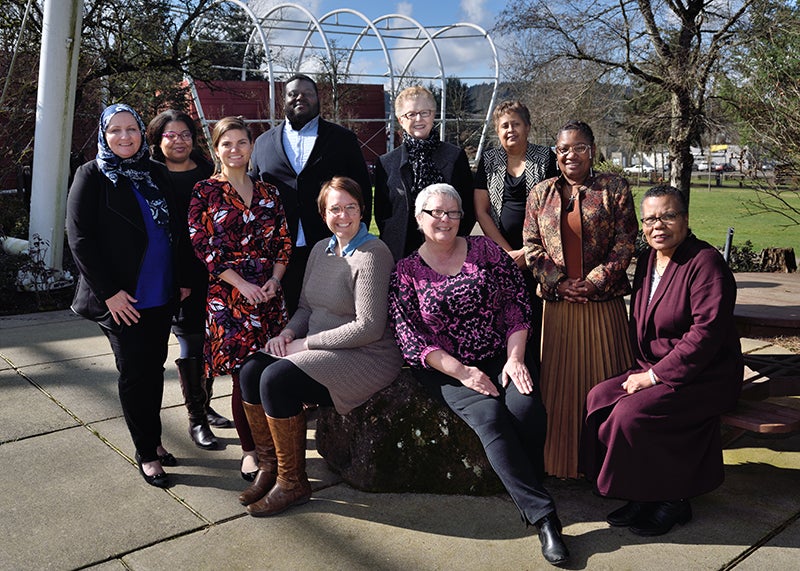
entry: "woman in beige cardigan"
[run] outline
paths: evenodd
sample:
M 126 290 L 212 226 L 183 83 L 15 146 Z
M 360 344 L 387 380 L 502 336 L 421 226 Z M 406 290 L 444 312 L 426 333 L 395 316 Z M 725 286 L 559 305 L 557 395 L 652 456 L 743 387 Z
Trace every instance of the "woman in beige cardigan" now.
M 334 236 L 316 243 L 309 257 L 298 309 L 286 327 L 242 367 L 240 378 L 245 410 L 253 435 L 259 460 L 259 471 L 253 484 L 240 495 L 240 501 L 252 516 L 269 516 L 310 500 L 311 490 L 305 471 L 306 426 L 303 403 L 335 406 L 338 412 L 345 414 L 391 383 L 399 372 L 403 360 L 387 325 L 387 305 L 389 281 L 394 262 L 388 247 L 369 232 L 361 220 L 364 209 L 362 192 L 357 183 L 347 177 L 336 177 L 323 186 L 318 199 L 319 211 Z

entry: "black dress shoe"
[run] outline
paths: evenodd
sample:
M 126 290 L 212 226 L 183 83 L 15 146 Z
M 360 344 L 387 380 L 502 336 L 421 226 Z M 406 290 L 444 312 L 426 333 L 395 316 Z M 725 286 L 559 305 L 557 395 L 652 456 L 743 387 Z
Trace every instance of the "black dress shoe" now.
M 630 501 L 621 507 L 609 513 L 606 520 L 611 526 L 627 527 L 635 524 L 639 520 L 649 515 L 655 508 L 657 504 L 650 502 L 644 502 Z
M 143 478 L 149 485 L 161 488 L 167 488 L 171 487 L 172 483 L 168 475 L 163 471 L 157 474 L 151 476 L 146 474 L 144 471 L 141 458 L 138 452 L 136 452 L 135 457 L 139 471 Z
M 631 532 L 641 536 L 655 536 L 662 535 L 670 531 L 675 524 L 684 524 L 690 521 L 692 517 L 692 513 L 690 504 L 688 500 L 673 501 L 661 502 L 655 505 L 654 509 L 649 515 L 638 520 L 635 524 L 630 527 Z
M 546 560 L 553 565 L 559 565 L 567 561 L 569 557 L 569 552 L 563 541 L 561 534 L 562 526 L 558 517 L 554 511 L 534 523 L 538 530 L 542 553 Z
M 207 414 L 206 416 L 208 424 L 215 427 L 220 428 L 234 428 L 232 421 L 221 415 L 217 413 L 214 409 L 207 405 L 206 410 Z
M 240 468 L 240 472 L 241 476 L 245 481 L 252 482 L 254 481 L 258 472 L 258 469 L 255 470 L 251 472 L 247 472 L 243 471 Z M 242 460 L 243 461 L 244 460 L 244 456 L 243 455 Z
M 173 467 L 178 465 L 178 462 L 175 456 L 168 452 L 162 455 L 158 455 L 158 459 L 163 466 Z

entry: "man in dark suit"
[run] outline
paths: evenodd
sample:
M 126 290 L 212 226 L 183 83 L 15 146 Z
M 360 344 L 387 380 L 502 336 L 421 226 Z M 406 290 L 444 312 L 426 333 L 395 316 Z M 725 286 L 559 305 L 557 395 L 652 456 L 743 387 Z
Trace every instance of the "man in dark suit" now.
M 302 74 L 295 74 L 286 81 L 284 100 L 285 121 L 276 128 L 271 129 L 257 137 L 251 159 L 252 175 L 278 187 L 293 241 L 293 251 L 282 284 L 289 314 L 296 310 L 309 253 L 316 242 L 331 235 L 319 212 L 316 201 L 322 184 L 335 176 L 346 176 L 355 180 L 362 188 L 366 207 L 361 219 L 369 226 L 371 217 L 372 189 L 369 174 L 356 136 L 352 131 L 319 118 L 320 107 L 317 86 L 311 78 Z

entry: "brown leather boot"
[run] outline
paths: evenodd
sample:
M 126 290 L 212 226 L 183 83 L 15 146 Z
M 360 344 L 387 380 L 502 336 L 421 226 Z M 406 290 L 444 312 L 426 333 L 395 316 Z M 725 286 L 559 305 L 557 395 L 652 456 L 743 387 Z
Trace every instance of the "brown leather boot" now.
M 251 431 L 255 446 L 259 469 L 252 484 L 239 495 L 240 504 L 247 506 L 263 498 L 275 484 L 278 465 L 275 446 L 265 412 L 261 404 L 254 404 L 243 402 L 243 406 Z
M 264 498 L 247 506 L 246 510 L 251 515 L 257 517 L 271 516 L 282 512 L 292 506 L 303 504 L 310 500 L 312 492 L 306 473 L 306 424 L 305 413 L 302 412 L 296 416 L 284 419 L 274 418 L 267 416 L 269 425 L 275 444 L 278 461 L 278 473 L 276 483 Z

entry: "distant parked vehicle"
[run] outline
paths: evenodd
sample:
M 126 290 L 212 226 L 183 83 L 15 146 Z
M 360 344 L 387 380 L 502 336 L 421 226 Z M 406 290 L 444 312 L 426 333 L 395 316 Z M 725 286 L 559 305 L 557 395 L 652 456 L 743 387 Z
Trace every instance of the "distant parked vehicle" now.
M 634 165 L 632 166 L 626 167 L 623 169 L 625 173 L 630 174 L 647 174 L 653 172 L 654 168 L 644 165 Z
M 700 163 L 695 163 L 698 171 L 708 171 L 709 169 L 709 164 L 706 162 L 698 162 Z
M 736 169 L 732 164 L 728 163 L 724 163 L 720 164 L 715 164 L 714 167 L 714 171 L 719 172 L 732 172 L 736 170 Z

